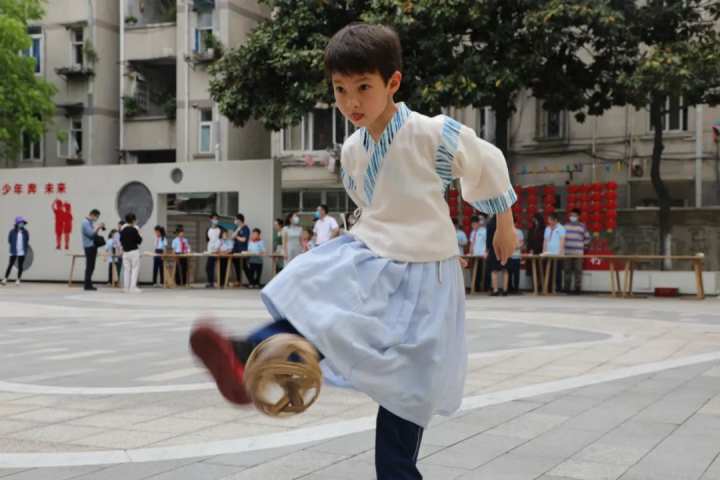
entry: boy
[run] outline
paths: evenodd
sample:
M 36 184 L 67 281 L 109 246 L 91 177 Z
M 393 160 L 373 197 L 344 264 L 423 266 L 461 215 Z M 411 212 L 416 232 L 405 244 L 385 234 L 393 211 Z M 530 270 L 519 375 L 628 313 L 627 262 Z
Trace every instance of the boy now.
M 423 432 L 434 414 L 450 415 L 461 406 L 467 360 L 465 336 L 465 292 L 457 239 L 443 194 L 454 178 L 460 178 L 464 199 L 483 212 L 496 214 L 499 222 L 493 245 L 501 262 L 506 263 L 516 244 L 511 207 L 516 198 L 501 150 L 478 138 L 472 130 L 445 116 L 426 117 L 393 100 L 402 80 L 402 58 L 399 38 L 392 29 L 379 25 L 351 24 L 332 36 L 325 53 L 325 66 L 339 111 L 358 128 L 342 147 L 341 177 L 346 190 L 359 209 L 358 219 L 350 233 L 328 241 L 291 261 L 262 291 L 261 296 L 274 321 L 243 339 L 229 339 L 209 323 L 196 326 L 190 337 L 191 350 L 204 362 L 225 398 L 234 403 L 248 403 L 250 399 L 243 382 L 244 366 L 251 351 L 265 339 L 282 332 L 303 335 L 321 354 L 326 368 L 379 403 L 376 432 L 375 461 L 378 480 L 415 480 L 423 478 L 416 465 Z
M 260 255 L 264 255 L 265 251 L 264 243 L 261 238 L 261 230 L 257 228 L 253 228 L 248 247 L 248 252 L 252 253 L 259 256 L 253 256 L 248 259 L 247 265 L 248 269 L 246 273 L 249 283 L 249 288 L 259 288 L 262 273 L 264 258 Z
M 191 249 L 189 243 L 185 237 L 183 225 L 178 225 L 175 232 L 176 236 L 172 243 L 173 252 L 177 255 L 185 255 L 190 253 Z M 175 276 L 175 280 L 178 285 L 185 285 L 188 281 L 187 275 L 188 275 L 188 257 L 182 257 L 177 259 L 177 264 Z

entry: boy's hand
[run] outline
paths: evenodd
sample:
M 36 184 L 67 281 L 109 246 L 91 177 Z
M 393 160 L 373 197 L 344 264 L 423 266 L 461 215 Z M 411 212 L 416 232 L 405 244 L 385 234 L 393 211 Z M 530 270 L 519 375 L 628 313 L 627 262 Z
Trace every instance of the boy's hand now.
M 517 242 L 517 237 L 515 232 L 513 218 L 511 210 L 507 210 L 497 215 L 497 228 L 493 240 L 493 245 L 497 257 L 503 266 L 505 265 L 515 249 Z

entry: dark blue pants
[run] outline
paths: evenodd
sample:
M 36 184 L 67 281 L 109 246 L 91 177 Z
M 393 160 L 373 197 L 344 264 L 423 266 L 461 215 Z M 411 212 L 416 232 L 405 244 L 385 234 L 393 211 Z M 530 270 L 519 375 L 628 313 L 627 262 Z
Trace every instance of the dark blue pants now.
M 423 428 L 411 422 L 401 418 L 380 406 L 376 422 L 376 432 L 375 459 L 377 480 L 421 480 L 422 476 L 416 465 L 423 433 Z M 293 325 L 286 320 L 280 320 L 269 324 L 253 332 L 246 340 L 256 345 L 273 335 L 283 333 L 300 335 Z
M 209 256 L 207 259 L 206 270 L 207 280 L 207 284 L 211 286 L 215 286 L 215 276 L 217 257 Z
M 153 258 L 153 284 L 157 284 L 158 274 L 160 279 L 160 284 L 164 284 L 164 275 L 163 262 L 163 258 L 157 256 Z M 161 254 L 165 252 L 161 249 L 156 249 L 155 252 L 157 254 Z

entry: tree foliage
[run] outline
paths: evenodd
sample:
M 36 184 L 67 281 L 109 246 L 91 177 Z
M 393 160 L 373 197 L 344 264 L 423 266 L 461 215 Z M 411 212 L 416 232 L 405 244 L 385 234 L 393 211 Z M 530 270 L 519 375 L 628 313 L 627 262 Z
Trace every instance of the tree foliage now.
M 23 133 L 27 135 L 31 141 L 37 141 L 42 135 L 47 124 L 51 121 L 55 108 L 52 100 L 55 90 L 53 86 L 34 74 L 35 58 L 22 56 L 18 53 L 27 49 L 32 45 L 27 29 L 30 21 L 40 19 L 43 14 L 43 5 L 41 0 L 0 0 L 0 157 L 8 160 L 16 158 L 21 147 Z

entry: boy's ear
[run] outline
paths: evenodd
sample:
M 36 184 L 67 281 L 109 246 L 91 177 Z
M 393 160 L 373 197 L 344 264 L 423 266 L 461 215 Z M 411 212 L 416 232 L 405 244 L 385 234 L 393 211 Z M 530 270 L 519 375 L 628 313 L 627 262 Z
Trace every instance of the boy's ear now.
M 399 71 L 395 71 L 391 76 L 388 81 L 388 85 L 391 95 L 393 95 L 399 90 L 401 83 L 402 77 L 402 73 Z

